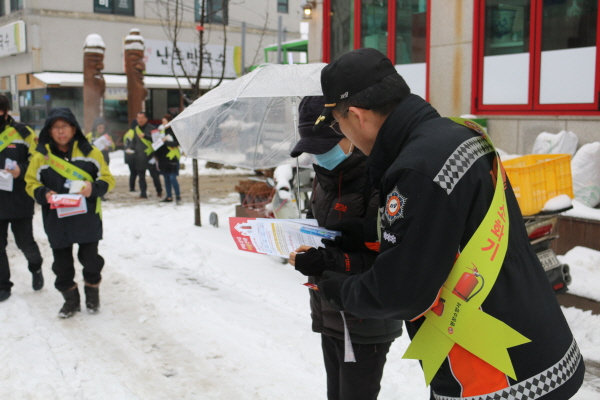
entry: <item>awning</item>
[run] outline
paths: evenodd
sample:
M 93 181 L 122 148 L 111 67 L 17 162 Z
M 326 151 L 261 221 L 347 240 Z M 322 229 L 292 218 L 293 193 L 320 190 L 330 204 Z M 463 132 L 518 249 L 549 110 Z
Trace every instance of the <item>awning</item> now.
M 83 73 L 41 72 L 43 73 L 34 73 L 33 76 L 47 85 L 54 85 L 62 87 L 83 87 Z M 190 88 L 189 82 L 184 78 L 180 78 L 160 76 L 144 76 L 145 87 L 149 89 L 179 89 L 177 79 L 185 90 Z M 127 84 L 127 80 L 126 75 L 110 74 L 103 74 L 107 88 L 126 88 Z M 203 78 L 200 82 L 201 89 L 208 89 L 213 87 L 218 83 L 218 79 L 213 79 Z

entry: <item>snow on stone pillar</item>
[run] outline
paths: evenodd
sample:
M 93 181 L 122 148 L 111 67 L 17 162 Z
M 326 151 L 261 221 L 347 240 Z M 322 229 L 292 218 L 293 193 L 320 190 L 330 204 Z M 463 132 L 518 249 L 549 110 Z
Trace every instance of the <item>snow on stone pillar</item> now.
M 90 131 L 92 127 L 94 119 L 104 114 L 104 106 L 105 82 L 102 73 L 104 66 L 103 62 L 104 58 L 105 46 L 101 36 L 97 34 L 89 34 L 84 43 L 84 50 L 83 71 L 84 79 L 83 88 L 84 110 L 84 128 L 86 133 Z
M 145 101 L 148 93 L 144 84 L 144 75 L 145 71 L 144 52 L 145 49 L 144 40 L 138 29 L 131 29 L 129 34 L 125 39 L 125 68 L 127 79 L 128 101 L 128 114 L 129 122 L 134 119 L 139 111 L 145 111 Z

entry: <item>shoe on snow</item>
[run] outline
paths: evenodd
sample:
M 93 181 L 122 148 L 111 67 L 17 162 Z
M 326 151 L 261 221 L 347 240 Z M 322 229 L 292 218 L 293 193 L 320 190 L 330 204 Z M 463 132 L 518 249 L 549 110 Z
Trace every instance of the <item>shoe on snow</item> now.
M 7 300 L 10 296 L 11 295 L 11 291 L 9 290 L 0 290 L 0 302 Z
M 99 312 L 99 286 L 91 286 L 85 285 L 84 290 L 86 296 L 86 300 L 85 302 L 88 313 L 94 314 Z
M 33 290 L 38 291 L 42 289 L 44 285 L 44 279 L 43 274 L 41 269 L 32 273 L 32 286 Z
M 81 311 L 80 302 L 80 298 L 79 291 L 76 285 L 74 288 L 61 293 L 66 301 L 59 312 L 58 316 L 63 319 L 70 318 L 77 312 Z
M 176 200 L 176 205 L 181 205 L 182 203 L 181 197 L 177 197 Z

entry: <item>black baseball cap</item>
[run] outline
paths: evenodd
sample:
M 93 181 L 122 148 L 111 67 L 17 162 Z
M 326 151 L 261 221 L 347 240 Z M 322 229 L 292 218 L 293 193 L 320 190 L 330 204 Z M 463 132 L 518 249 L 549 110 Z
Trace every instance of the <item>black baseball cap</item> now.
M 397 72 L 392 62 L 384 54 L 377 50 L 372 48 L 360 48 L 344 54 L 323 68 L 321 74 L 321 84 L 323 93 L 325 100 L 325 107 L 321 114 L 316 121 L 313 129 L 317 130 L 324 124 L 331 122 L 333 119 L 331 112 L 339 100 L 349 98 L 376 83 L 380 82 L 384 77 Z
M 317 130 L 313 130 L 314 122 L 324 107 L 325 101 L 323 96 L 306 96 L 301 101 L 299 107 L 299 119 L 298 130 L 300 139 L 293 149 L 290 155 L 295 158 L 299 156 L 304 152 L 311 154 L 323 154 L 327 152 L 337 145 L 344 137 L 336 132 L 330 126 L 323 126 Z

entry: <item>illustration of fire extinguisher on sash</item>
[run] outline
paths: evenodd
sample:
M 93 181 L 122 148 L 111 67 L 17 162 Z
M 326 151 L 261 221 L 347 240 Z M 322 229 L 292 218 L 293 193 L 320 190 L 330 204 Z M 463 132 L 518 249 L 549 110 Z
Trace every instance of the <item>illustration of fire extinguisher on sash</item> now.
M 484 278 L 478 271 L 477 267 L 472 263 L 474 268 L 467 268 L 474 272 L 470 273 L 465 271 L 455 286 L 452 292 L 454 294 L 463 300 L 467 302 L 480 292 L 484 286 Z M 432 309 L 433 312 L 439 316 L 443 315 L 445 299 L 440 298 L 437 304 Z M 480 282 L 481 284 L 475 293 L 473 292 Z M 481 282 L 478 280 L 481 279 Z

